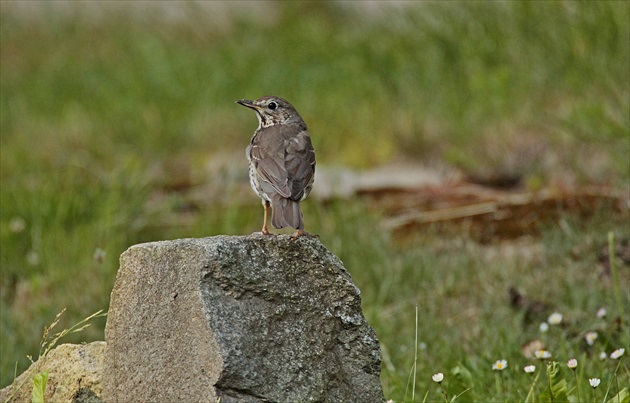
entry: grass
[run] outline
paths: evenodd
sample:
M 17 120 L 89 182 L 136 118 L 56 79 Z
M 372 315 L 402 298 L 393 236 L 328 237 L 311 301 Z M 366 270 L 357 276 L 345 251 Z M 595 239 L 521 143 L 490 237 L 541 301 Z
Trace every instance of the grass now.
M 32 389 L 32 403 L 44 402 L 45 398 L 46 385 L 48 377 L 48 369 L 45 370 L 45 362 L 50 351 L 56 347 L 60 340 L 71 334 L 80 333 L 91 326 L 90 321 L 96 318 L 107 316 L 101 309 L 79 322 L 67 328 L 56 333 L 52 333 L 52 331 L 58 323 L 65 310 L 61 310 L 49 326 L 48 324 L 44 329 L 38 354 L 35 362 L 29 354 L 28 358 L 32 365 L 24 375 L 24 379 L 20 380 L 16 379 L 13 384 L 13 388 L 10 395 L 4 401 L 5 403 L 17 398 L 20 394 L 21 389 L 25 388 L 27 390 Z M 17 378 L 17 374 L 14 374 L 14 378 Z
M 0 385 L 11 383 L 16 360 L 19 374 L 29 365 L 25 355 L 37 352 L 40 332 L 63 307 L 68 309 L 59 326 L 67 327 L 99 309 L 107 307 L 121 252 L 134 243 L 172 238 L 247 233 L 258 230 L 262 213 L 253 192 L 241 194 L 238 183 L 247 183 L 243 150 L 256 125 L 255 117 L 232 102 L 271 93 L 291 99 L 309 125 L 320 165 L 362 168 L 403 158 L 450 165 L 470 174 L 507 171 L 544 186 L 602 185 L 627 188 L 630 178 L 629 4 L 625 2 L 424 2 L 398 8 L 340 3 L 266 3 L 268 7 L 251 12 L 215 4 L 191 3 L 177 7 L 186 17 L 170 19 L 157 12 L 126 12 L 121 5 L 95 9 L 85 5 L 59 11 L 54 4 L 31 3 L 29 12 L 20 3 L 2 2 L 0 75 L 1 282 Z M 617 239 L 628 238 L 628 212 L 597 211 L 589 220 L 567 214 L 560 223 L 543 223 L 542 236 L 480 245 L 458 227 L 448 234 L 430 229 L 400 245 L 379 227 L 379 215 L 364 200 L 338 200 L 323 204 L 311 199 L 304 204 L 308 230 L 320 234 L 323 243 L 342 259 L 362 291 L 365 314 L 378 333 L 384 356 L 382 380 L 386 396 L 397 401 L 445 400 L 430 376 L 444 372 L 444 393 L 461 401 L 525 400 L 533 380 L 521 368 L 533 361 L 521 355 L 521 345 L 539 338 L 559 362 L 571 396 L 576 395 L 574 377 L 563 363 L 577 357 L 582 400 L 591 393 L 586 378 L 602 378 L 594 397 L 602 399 L 618 362 L 598 359 L 601 348 L 607 352 L 630 345 L 627 327 L 619 330 L 614 322 L 630 323 L 627 285 L 630 279 L 627 267 L 617 262 L 618 282 L 599 274 L 597 256 L 612 231 Z M 524 313 L 509 307 L 509 286 L 547 302 L 565 318 L 542 335 L 537 323 L 524 324 Z M 101 318 L 69 342 L 102 339 L 105 320 Z M 227 194 L 232 203 L 189 195 L 209 184 Z M 626 352 L 608 397 L 629 383 Z M 595 346 L 585 345 L 584 334 L 594 329 L 600 334 Z M 500 358 L 509 362 L 500 376 L 490 368 Z M 237 161 L 212 171 L 213 161 L 231 160 Z M 603 306 L 609 313 L 603 321 L 594 315 Z M 540 372 L 537 393 L 541 393 L 546 375 Z M 501 377 L 501 396 L 496 389 L 497 375 Z

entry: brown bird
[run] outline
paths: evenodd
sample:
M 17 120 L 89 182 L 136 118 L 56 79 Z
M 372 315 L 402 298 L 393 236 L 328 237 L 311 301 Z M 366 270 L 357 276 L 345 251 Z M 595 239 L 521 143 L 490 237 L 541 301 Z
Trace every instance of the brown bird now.
M 251 186 L 261 199 L 264 207 L 264 217 L 262 231 L 264 235 L 270 234 L 267 227 L 268 210 L 270 206 L 272 210 L 271 224 L 276 228 L 292 227 L 297 230 L 292 234 L 293 238 L 309 234 L 304 231 L 303 215 L 299 203 L 307 197 L 313 186 L 316 161 L 314 151 L 306 124 L 292 105 L 284 99 L 273 96 L 265 96 L 254 101 L 242 99 L 235 102 L 252 109 L 256 112 L 259 124 L 245 153 L 249 161 L 249 174 Z

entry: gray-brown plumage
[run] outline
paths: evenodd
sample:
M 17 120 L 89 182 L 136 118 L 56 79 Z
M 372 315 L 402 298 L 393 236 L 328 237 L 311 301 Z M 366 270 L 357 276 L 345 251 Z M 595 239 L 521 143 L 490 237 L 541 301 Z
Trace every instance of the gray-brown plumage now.
M 268 208 L 272 209 L 272 225 L 276 228 L 292 227 L 296 229 L 293 237 L 305 235 L 303 216 L 299 203 L 308 196 L 312 188 L 315 170 L 315 155 L 306 124 L 292 105 L 282 98 L 271 96 L 265 96 L 254 101 L 248 100 L 240 100 L 236 102 L 250 108 L 256 112 L 259 124 L 245 152 L 249 161 L 250 185 L 262 200 L 264 208 L 263 234 L 269 234 L 267 226 Z

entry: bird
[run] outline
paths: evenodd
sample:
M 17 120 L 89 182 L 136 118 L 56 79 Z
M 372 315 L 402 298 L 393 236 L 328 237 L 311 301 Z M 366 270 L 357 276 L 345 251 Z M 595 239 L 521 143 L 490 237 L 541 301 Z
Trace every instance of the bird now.
M 295 108 L 285 99 L 275 96 L 264 96 L 255 100 L 239 99 L 236 103 L 255 110 L 259 125 L 246 149 L 246 155 L 249 162 L 249 171 L 250 185 L 262 201 L 264 211 L 262 235 L 270 235 L 267 224 L 269 211 L 271 207 L 271 224 L 277 229 L 288 227 L 296 229 L 290 238 L 294 239 L 309 234 L 304 229 L 304 220 L 300 204 L 311 192 L 314 181 L 316 161 L 314 150 L 306 124 Z

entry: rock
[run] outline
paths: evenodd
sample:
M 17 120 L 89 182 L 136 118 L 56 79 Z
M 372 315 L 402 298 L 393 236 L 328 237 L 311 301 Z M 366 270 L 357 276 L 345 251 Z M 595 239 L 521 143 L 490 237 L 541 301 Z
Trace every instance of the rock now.
M 360 307 L 360 292 L 338 258 L 331 253 L 315 238 L 302 237 L 293 241 L 286 235 L 272 236 L 251 235 L 244 237 L 218 237 L 157 242 L 133 246 L 121 256 L 121 265 L 112 294 L 105 334 L 107 345 L 103 391 L 105 401 L 137 401 L 170 402 L 176 401 L 215 402 L 220 398 L 222 403 L 237 402 L 336 402 L 347 401 L 384 402 L 379 378 L 381 358 L 379 345 L 374 331 L 366 322 Z
M 51 350 L 44 358 L 33 364 L 10 385 L 0 391 L 0 401 L 5 402 L 11 396 L 10 402 L 31 402 L 32 386 L 32 377 L 38 373 L 45 371 L 49 372 L 45 395 L 45 402 L 102 403 L 102 377 L 105 348 L 105 342 L 98 341 L 81 345 L 67 344 L 62 344 Z M 18 389 L 13 395 L 14 387 Z

